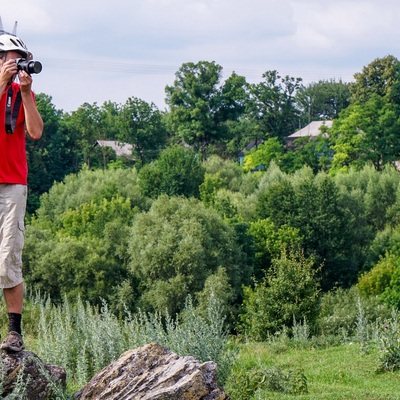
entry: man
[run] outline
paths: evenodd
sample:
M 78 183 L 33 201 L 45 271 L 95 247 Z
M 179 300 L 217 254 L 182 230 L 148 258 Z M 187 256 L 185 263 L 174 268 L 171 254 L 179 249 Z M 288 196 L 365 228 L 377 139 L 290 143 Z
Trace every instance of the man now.
M 18 69 L 16 60 L 20 58 L 32 59 L 32 55 L 21 40 L 16 36 L 15 31 L 11 34 L 3 30 L 0 19 L 0 286 L 3 290 L 9 320 L 8 335 L 1 345 L 1 349 L 8 351 L 21 351 L 25 348 L 22 336 L 21 325 L 24 291 L 22 273 L 22 251 L 24 239 L 24 222 L 27 194 L 27 176 L 28 172 L 25 143 L 26 132 L 32 139 L 40 139 L 43 129 L 43 121 L 37 109 L 33 93 L 31 90 L 32 78 L 27 72 Z

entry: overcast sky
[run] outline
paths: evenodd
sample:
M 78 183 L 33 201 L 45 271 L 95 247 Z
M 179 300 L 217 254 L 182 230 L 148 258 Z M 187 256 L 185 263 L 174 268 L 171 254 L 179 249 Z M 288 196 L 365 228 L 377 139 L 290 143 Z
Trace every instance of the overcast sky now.
M 264 71 L 277 70 L 280 74 L 303 78 L 305 84 L 323 79 L 341 79 L 347 82 L 353 80 L 353 75 L 374 60 L 390 54 L 400 59 L 400 3 L 396 0 L 145 0 L 12 0 L 1 4 L 0 13 L 5 30 L 12 31 L 14 22 L 18 21 L 17 35 L 23 39 L 34 55 L 34 59 L 43 62 L 43 71 L 34 77 L 34 91 L 49 94 L 56 108 L 70 113 L 86 102 L 101 105 L 105 100 L 123 104 L 129 97 L 137 97 L 165 109 L 165 86 L 173 83 L 176 72 L 184 62 L 214 61 L 223 67 L 224 78 L 234 71 L 246 77 L 248 82 L 260 82 Z

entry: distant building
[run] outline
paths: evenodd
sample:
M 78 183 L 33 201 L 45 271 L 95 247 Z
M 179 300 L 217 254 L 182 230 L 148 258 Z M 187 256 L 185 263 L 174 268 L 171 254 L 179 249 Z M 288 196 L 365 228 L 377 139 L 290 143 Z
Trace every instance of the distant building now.
M 116 141 L 108 140 L 97 140 L 94 145 L 94 147 L 100 146 L 101 147 L 108 147 L 112 148 L 115 152 L 117 156 L 128 156 L 128 157 L 132 156 L 132 152 L 133 146 L 130 144 Z
M 329 128 L 332 126 L 333 121 L 329 120 L 325 121 L 313 121 L 309 124 L 301 129 L 290 135 L 285 138 L 287 144 L 289 148 L 293 142 L 297 139 L 305 137 L 314 138 L 321 134 L 321 127 L 325 126 Z

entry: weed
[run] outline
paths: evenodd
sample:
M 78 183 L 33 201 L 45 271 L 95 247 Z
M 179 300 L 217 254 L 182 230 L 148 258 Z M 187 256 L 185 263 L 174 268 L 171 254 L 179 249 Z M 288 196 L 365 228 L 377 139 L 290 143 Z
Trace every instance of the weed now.
M 307 378 L 302 370 L 296 369 L 285 371 L 279 367 L 268 367 L 259 364 L 246 371 L 240 368 L 234 369 L 228 380 L 225 388 L 231 398 L 237 400 L 248 400 L 258 392 L 262 390 L 267 391 L 278 392 L 293 395 L 304 394 L 308 393 Z
M 95 373 L 115 360 L 124 352 L 151 342 L 157 342 L 182 356 L 191 355 L 201 362 L 213 360 L 218 366 L 218 380 L 222 384 L 230 372 L 237 352 L 236 346 L 228 342 L 228 337 L 224 329 L 224 318 L 221 307 L 215 296 L 211 295 L 209 300 L 206 319 L 197 313 L 189 297 L 184 311 L 181 316 L 174 320 L 168 315 L 154 314 L 139 312 L 134 315 L 128 314 L 126 319 L 119 321 L 110 311 L 106 303 L 98 310 L 86 305 L 78 298 L 76 305 L 71 305 L 66 298 L 61 306 L 55 306 L 45 303 L 41 309 L 37 340 L 36 344 L 38 353 L 42 359 L 61 366 L 66 370 L 70 386 L 82 387 Z
M 376 338 L 381 354 L 380 359 L 380 366 L 379 371 L 394 371 L 400 369 L 400 316 L 399 312 L 394 310 L 392 313 L 392 318 L 383 320 L 384 321 L 377 323 Z

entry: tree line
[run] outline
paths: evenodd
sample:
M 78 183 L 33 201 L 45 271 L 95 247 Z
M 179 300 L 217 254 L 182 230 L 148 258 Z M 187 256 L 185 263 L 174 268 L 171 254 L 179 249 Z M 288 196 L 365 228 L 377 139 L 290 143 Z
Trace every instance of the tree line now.
M 393 165 L 400 159 L 398 133 L 400 99 L 398 93 L 400 62 L 391 55 L 374 61 L 357 74 L 352 84 L 332 80 L 303 85 L 300 78 L 281 77 L 277 71 L 267 71 L 259 84 L 248 84 L 244 78 L 234 73 L 221 83 L 222 67 L 213 62 L 186 63 L 180 68 L 172 85 L 166 87 L 167 111 L 161 111 L 154 105 L 132 97 L 123 105 L 107 102 L 101 106 L 85 104 L 70 114 L 55 109 L 48 95 L 39 94 L 37 101 L 45 123 L 44 140 L 28 144 L 29 176 L 31 196 L 24 254 L 27 282 L 57 301 L 80 296 L 95 305 L 107 300 L 117 314 L 125 309 L 166 312 L 171 316 L 183 310 L 188 295 L 193 296 L 200 311 L 205 310 L 211 291 L 219 297 L 236 329 L 252 333 L 255 338 L 307 316 L 311 323 L 317 312 L 319 293 L 358 285 L 364 293 L 378 295 L 388 304 L 397 306 L 398 272 L 398 248 L 397 241 L 400 175 Z M 334 120 L 332 128 L 327 128 L 316 138 L 299 140 L 288 150 L 284 138 L 313 120 Z M 109 148 L 92 146 L 99 138 L 133 144 L 132 157 L 119 157 Z M 246 154 L 244 167 L 237 162 L 238 153 L 252 140 L 263 140 L 262 144 Z

